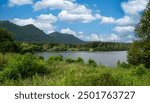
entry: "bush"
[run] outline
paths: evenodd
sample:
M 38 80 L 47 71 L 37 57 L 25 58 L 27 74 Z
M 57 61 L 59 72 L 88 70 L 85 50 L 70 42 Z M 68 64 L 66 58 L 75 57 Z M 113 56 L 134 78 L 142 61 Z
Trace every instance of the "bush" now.
M 119 61 L 117 64 L 119 67 L 126 68 L 130 68 L 130 65 L 128 63 L 124 62 L 120 63 Z
M 93 81 L 91 81 L 93 86 L 116 86 L 120 84 L 118 80 L 116 79 L 118 78 L 114 78 L 111 73 L 104 73 L 98 76 L 99 77 L 95 76 L 92 80 Z
M 72 59 L 73 58 L 68 57 L 64 60 L 68 63 L 74 63 L 76 61 Z
M 5 65 L 6 65 L 11 57 L 13 57 L 13 54 L 4 54 L 0 53 L 0 71 L 2 71 L 3 70 Z
M 137 66 L 135 70 L 134 69 L 133 74 L 139 77 L 143 76 L 146 72 L 146 69 L 142 63 L 141 65 Z
M 88 60 L 88 65 L 90 66 L 97 67 L 97 65 L 95 61 L 91 59 Z
M 40 59 L 36 57 L 31 54 L 27 53 L 29 54 L 21 55 L 17 55 L 13 58 L 11 58 L 8 62 L 8 63 L 4 69 L 1 75 L 2 75 L 3 79 L 12 79 L 16 80 L 20 78 L 22 79 L 32 76 L 36 74 L 45 74 L 49 71 L 48 70 L 43 60 Z
M 8 31 L 5 29 L 0 28 L 0 52 L 4 53 L 9 52 L 18 52 L 19 51 L 19 47 L 17 43 L 16 43 L 12 37 L 12 34 Z
M 38 56 L 39 59 L 44 60 L 44 57 L 42 56 Z
M 4 64 L 6 64 L 7 61 L 5 57 L 1 52 L 0 54 L 0 72 L 3 68 Z
M 84 64 L 84 60 L 80 57 L 78 57 L 76 61 L 78 63 Z
M 48 63 L 52 63 L 58 61 L 63 61 L 63 56 L 62 55 L 58 55 L 58 56 L 51 55 L 48 60 Z

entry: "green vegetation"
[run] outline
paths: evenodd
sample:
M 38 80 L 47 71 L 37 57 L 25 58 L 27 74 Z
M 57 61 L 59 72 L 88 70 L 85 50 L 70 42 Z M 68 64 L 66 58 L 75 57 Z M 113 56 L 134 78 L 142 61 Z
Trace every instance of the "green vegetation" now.
M 44 61 L 38 57 L 32 55 L 32 54 L 28 53 L 24 55 L 16 54 L 6 54 L 4 55 L 0 54 L 0 63 L 5 62 L 3 66 L 1 64 L 0 79 L 0 85 L 37 85 L 45 86 L 50 85 L 56 85 L 65 86 L 69 85 L 70 86 L 103 86 L 128 86 L 132 85 L 136 86 L 141 85 L 150 85 L 150 71 L 143 66 L 145 65 L 134 66 L 130 66 L 130 68 L 120 67 L 113 68 L 109 67 L 101 66 L 93 66 L 94 61 L 89 59 L 89 63 L 85 64 L 80 57 L 76 60 L 72 60 L 75 62 L 65 61 L 67 60 L 62 60 L 62 56 L 51 56 L 48 61 Z
M 101 42 L 89 42 L 83 43 L 72 35 L 66 34 L 61 34 L 57 32 L 53 33 L 51 36 L 45 35 L 43 31 L 40 30 L 32 25 L 29 25 L 21 27 L 11 23 L 7 21 L 0 22 L 0 26 L 6 28 L 12 32 L 15 39 L 19 41 L 27 41 L 25 42 L 16 42 L 12 37 L 11 33 L 4 29 L 0 29 L 0 85 L 13 85 L 17 86 L 19 85 L 23 86 L 23 85 L 27 86 L 32 85 L 39 86 L 37 85 L 46 86 L 53 85 L 60 86 L 150 86 L 150 27 L 150 2 L 144 12 L 140 22 L 137 26 L 135 30 L 136 35 L 138 39 L 130 46 L 130 50 L 128 52 L 128 59 L 129 63 L 120 63 L 118 60 L 118 67 L 114 68 L 110 67 L 106 67 L 101 65 L 97 65 L 94 60 L 90 59 L 86 64 L 83 59 L 79 57 L 75 60 L 69 57 L 64 60 L 62 55 L 56 56 L 50 56 L 46 62 L 43 57 L 34 56 L 32 53 L 39 51 L 70 51 L 68 50 L 75 51 L 113 51 L 128 50 L 130 44 L 123 43 Z M 76 40 L 79 44 L 74 44 Z M 58 42 L 62 40 L 62 43 Z M 56 38 L 59 36 L 61 38 Z M 69 38 L 69 41 L 66 39 Z M 50 41 L 55 40 L 57 41 Z
M 144 64 L 145 67 L 150 68 L 150 1 L 149 4 L 148 3 L 147 7 L 144 12 L 140 22 L 137 26 L 135 30 L 136 37 L 139 39 L 133 43 L 128 53 L 128 60 L 130 64 L 137 65 Z
M 76 61 L 76 63 L 79 63 L 84 64 L 84 60 L 80 57 L 78 57 Z
M 57 56 L 51 55 L 53 56 L 50 56 L 47 62 L 49 63 L 60 62 L 58 61 L 63 61 L 63 56 L 61 55 Z
M 43 31 L 31 24 L 29 25 L 23 26 L 19 26 L 8 21 L 0 21 L 0 27 L 3 28 L 4 28 L 11 32 L 13 36 L 16 41 L 26 42 L 33 43 L 69 43 L 74 44 L 79 43 L 83 43 L 83 41 L 79 39 L 72 35 L 68 34 L 64 34 L 57 32 L 52 33 L 48 35 L 43 32 Z
M 97 65 L 95 61 L 91 59 L 88 60 L 88 65 L 91 66 L 96 67 Z
M 90 52 L 95 51 L 125 51 L 129 49 L 130 43 L 125 43 L 109 42 L 86 42 L 88 43 L 76 44 L 66 44 L 52 43 L 48 44 L 50 43 L 37 44 L 39 43 L 23 43 L 23 45 L 27 45 L 22 47 L 26 50 L 27 48 L 27 51 L 92 51 Z
M 4 29 L 0 28 L 0 52 L 4 53 L 7 52 L 17 52 L 19 49 L 17 44 L 13 39 L 11 35 L 11 33 Z
M 0 81 L 1 80 L 2 82 L 9 79 L 21 79 L 32 76 L 36 74 L 44 74 L 48 73 L 48 71 L 44 61 L 36 57 L 31 54 L 19 55 L 17 54 L 12 57 L 10 57 L 8 61 L 4 67 L 3 68 L 5 69 L 2 69 Z M 6 56 L 7 58 L 7 53 Z
M 0 27 L 4 28 L 11 32 L 12 33 L 12 37 L 18 42 L 20 42 L 21 48 L 22 48 L 21 53 L 29 52 L 42 51 L 79 51 L 119 51 L 128 50 L 130 44 L 126 43 L 107 42 L 84 42 L 76 37 L 70 34 L 63 34 L 58 32 L 54 32 L 48 35 L 47 35 L 42 31 L 33 25 L 19 26 L 8 21 L 0 21 Z

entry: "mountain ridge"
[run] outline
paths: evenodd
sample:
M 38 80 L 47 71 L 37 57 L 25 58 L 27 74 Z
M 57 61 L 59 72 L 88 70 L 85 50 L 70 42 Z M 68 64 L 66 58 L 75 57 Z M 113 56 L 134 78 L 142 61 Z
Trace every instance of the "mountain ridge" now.
M 44 33 L 44 32 L 32 24 L 27 25 L 23 26 L 20 26 L 13 23 L 9 21 L 0 21 L 0 27 L 3 28 L 4 28 L 11 32 L 16 41 L 30 42 L 45 43 L 69 43 L 74 44 L 81 43 L 85 42 L 83 41 L 71 34 L 66 34 L 58 32 L 57 31 L 49 34 Z

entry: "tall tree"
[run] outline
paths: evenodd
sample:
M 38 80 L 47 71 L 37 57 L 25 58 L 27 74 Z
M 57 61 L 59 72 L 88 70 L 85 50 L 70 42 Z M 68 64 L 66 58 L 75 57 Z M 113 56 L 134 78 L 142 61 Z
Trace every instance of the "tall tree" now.
M 150 2 L 149 2 L 146 9 L 144 11 L 139 24 L 137 25 L 135 30 L 135 34 L 137 38 L 137 41 L 134 42 L 130 48 L 129 52 L 128 53 L 128 61 L 131 65 L 132 64 L 136 65 L 143 64 L 147 67 L 150 68 Z
M 5 29 L 0 28 L 0 52 L 4 53 L 7 52 L 17 52 L 18 51 L 18 47 L 13 38 L 12 37 L 11 33 L 9 32 Z

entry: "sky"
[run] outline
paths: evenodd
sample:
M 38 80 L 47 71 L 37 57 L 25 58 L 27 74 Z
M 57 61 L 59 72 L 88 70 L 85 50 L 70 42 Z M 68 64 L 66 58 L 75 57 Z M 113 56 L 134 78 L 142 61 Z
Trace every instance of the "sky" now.
M 136 39 L 134 35 L 135 26 L 140 22 L 140 18 L 142 13 L 146 7 L 147 4 L 149 0 L 0 0 L 0 20 L 8 20 L 11 22 L 21 26 L 32 24 L 42 30 L 47 34 L 49 34 L 55 31 L 59 31 L 58 32 L 71 34 L 85 41 L 102 41 L 107 42 L 105 41 L 118 42 L 132 42 Z

